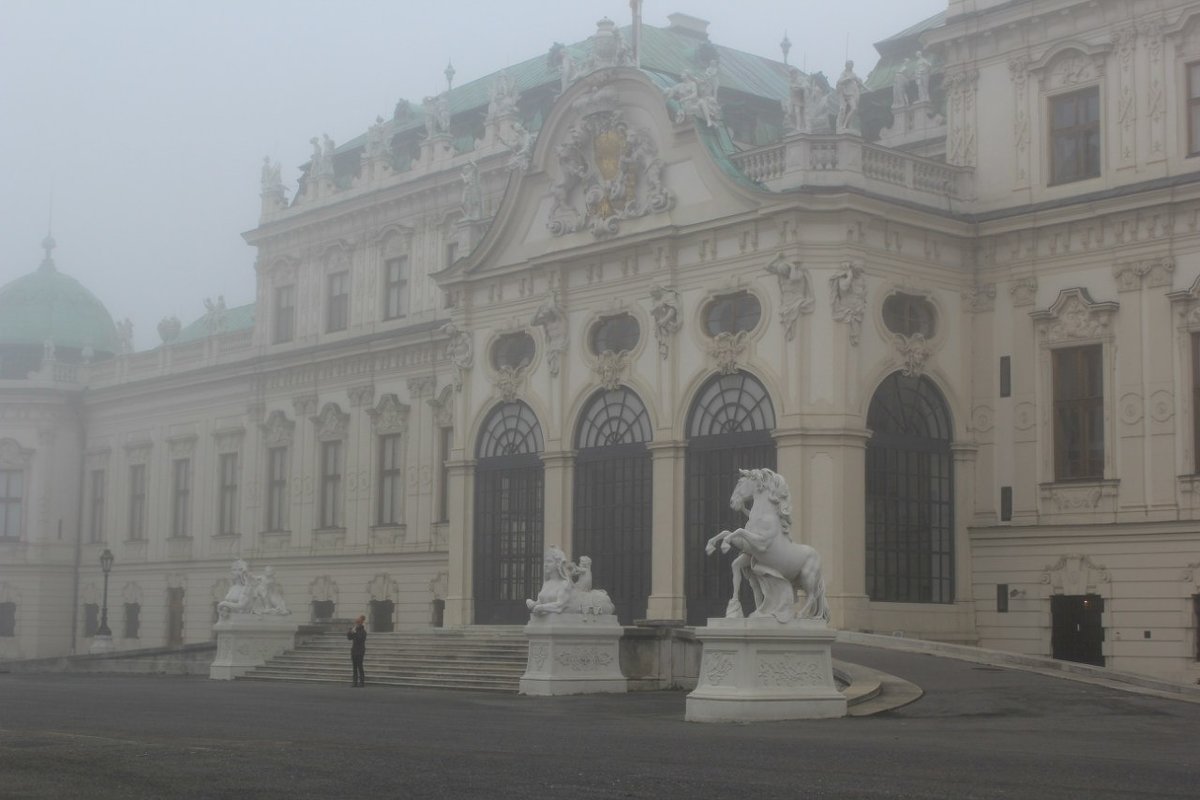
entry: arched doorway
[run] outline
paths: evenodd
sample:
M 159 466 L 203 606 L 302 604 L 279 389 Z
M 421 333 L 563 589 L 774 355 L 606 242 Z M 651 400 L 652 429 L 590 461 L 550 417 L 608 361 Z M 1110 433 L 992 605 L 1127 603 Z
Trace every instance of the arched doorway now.
M 648 413 L 639 396 L 625 386 L 595 393 L 584 410 L 577 427 L 573 498 L 573 553 L 576 558 L 585 555 L 593 559 L 593 585 L 608 591 L 621 624 L 631 624 L 636 619 L 644 619 L 651 585 L 652 478 L 651 459 L 646 444 L 653 439 Z
M 704 550 L 707 540 L 721 531 L 741 526 L 746 518 L 729 508 L 729 497 L 736 482 L 738 469 L 776 467 L 776 450 L 772 435 L 776 424 L 773 406 L 765 387 L 751 374 L 740 372 L 716 376 L 701 386 L 688 417 L 685 492 L 685 587 L 688 625 L 701 625 L 709 617 L 723 617 L 732 589 L 730 565 L 737 552 L 708 556 Z M 755 607 L 747 584 L 743 604 L 746 609 Z
M 869 407 L 867 423 L 873 434 L 867 445 L 865 486 L 866 500 L 866 589 L 871 600 L 885 602 L 952 603 L 954 598 L 954 550 L 952 429 L 950 411 L 940 391 L 928 378 L 892 373 L 878 388 Z
M 536 596 L 540 588 L 544 544 L 543 535 L 543 509 L 544 477 L 540 454 L 543 449 L 543 436 L 536 416 L 527 405 L 518 401 L 502 404 L 493 410 L 484 424 L 477 443 L 476 454 L 474 502 L 474 619 L 477 624 L 520 624 L 529 620 L 525 600 Z

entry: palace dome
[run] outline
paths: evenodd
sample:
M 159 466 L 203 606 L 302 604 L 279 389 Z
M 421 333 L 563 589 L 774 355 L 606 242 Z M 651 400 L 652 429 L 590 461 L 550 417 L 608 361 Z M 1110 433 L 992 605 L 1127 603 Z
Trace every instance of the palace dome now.
M 96 357 L 110 356 L 120 352 L 118 332 L 111 316 L 101 301 L 77 280 L 58 271 L 50 255 L 54 242 L 49 235 L 43 245 L 48 253 L 37 270 L 14 280 L 0 288 L 0 348 L 10 349 L 14 346 L 37 346 L 39 353 L 45 342 L 52 341 L 56 348 L 77 353 L 90 345 Z

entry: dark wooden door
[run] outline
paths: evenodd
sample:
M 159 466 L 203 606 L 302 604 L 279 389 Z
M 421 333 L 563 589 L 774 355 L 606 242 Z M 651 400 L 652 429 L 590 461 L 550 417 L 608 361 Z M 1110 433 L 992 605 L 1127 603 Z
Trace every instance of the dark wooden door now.
M 177 646 L 183 644 L 184 621 L 184 588 L 168 588 L 167 639 L 167 646 Z
M 394 603 L 390 600 L 371 600 L 369 605 L 370 615 L 370 632 L 392 632 L 394 628 L 393 616 L 394 612 Z
M 1101 666 L 1105 664 L 1102 648 L 1104 633 L 1102 622 L 1103 598 L 1095 594 L 1082 595 L 1052 595 L 1051 600 L 1052 624 L 1052 656 L 1057 659 Z
M 475 472 L 474 574 L 475 622 L 479 624 L 522 624 L 528 621 L 529 613 L 524 600 L 536 597 L 542 583 L 544 478 L 542 464 L 536 455 L 479 460 Z

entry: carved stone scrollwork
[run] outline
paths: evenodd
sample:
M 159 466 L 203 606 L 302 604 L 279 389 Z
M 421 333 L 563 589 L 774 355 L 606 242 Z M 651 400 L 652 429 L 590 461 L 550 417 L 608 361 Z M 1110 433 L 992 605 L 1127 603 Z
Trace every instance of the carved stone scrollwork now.
M 709 354 L 715 360 L 717 368 L 722 375 L 732 374 L 738 371 L 738 362 L 746 348 L 746 331 L 740 331 L 733 333 L 727 331 L 716 335 L 711 341 L 708 347 Z
M 238 451 L 241 445 L 245 432 L 244 428 L 239 427 L 221 430 L 214 433 L 215 446 L 218 453 L 230 453 Z
M 190 458 L 193 454 L 197 437 L 194 435 L 186 435 L 188 436 L 175 437 L 168 440 L 168 455 L 172 459 Z
M 344 439 L 348 432 L 350 418 L 349 414 L 343 412 L 336 403 L 330 402 L 325 404 L 320 414 L 311 418 L 317 430 L 317 440 L 322 441 L 330 441 Z
M 1100 585 L 1111 581 L 1111 576 L 1106 567 L 1094 564 L 1087 555 L 1069 555 L 1061 557 L 1054 563 L 1043 568 L 1042 583 L 1051 586 L 1053 594 L 1084 595 L 1095 589 Z
M 1160 258 L 1118 263 L 1113 270 L 1117 283 L 1118 290 L 1122 292 L 1140 290 L 1144 285 L 1152 288 L 1172 285 L 1175 262 L 1169 258 Z
M 965 308 L 973 313 L 985 312 L 995 310 L 996 286 L 993 282 L 986 284 L 978 284 L 962 292 L 962 297 Z
M 409 416 L 411 407 L 401 402 L 395 393 L 387 393 L 382 396 L 375 408 L 369 409 L 367 412 L 371 419 L 373 431 L 377 434 L 407 434 Z
M 1028 277 L 1026 278 L 1014 280 L 1009 290 L 1013 307 L 1019 307 L 1031 305 L 1035 302 L 1038 283 L 1036 277 Z
M 316 411 L 318 399 L 315 394 L 297 396 L 293 398 L 293 408 L 297 417 L 305 417 L 312 416 Z
M 552 235 L 559 236 L 588 228 L 598 239 L 617 234 L 621 220 L 632 219 L 669 210 L 674 202 L 674 196 L 663 184 L 663 162 L 658 156 L 657 147 L 648 129 L 630 127 L 618 110 L 591 114 L 578 121 L 555 150 L 560 175 L 551 188 L 552 200 L 547 226 Z
M 453 426 L 454 409 L 453 405 L 454 391 L 453 386 L 447 386 L 435 397 L 430 398 L 428 402 L 433 409 L 435 421 L 438 426 L 444 428 Z
M 610 391 L 616 389 L 621 383 L 629 362 L 629 355 L 627 351 L 614 352 L 606 350 L 596 357 L 595 370 L 603 387 Z
M 1110 323 L 1113 315 L 1120 306 L 1114 301 L 1094 302 L 1087 291 L 1081 288 L 1063 289 L 1053 305 L 1047 310 L 1031 312 L 1030 316 L 1036 321 L 1042 345 L 1046 346 L 1065 341 L 1107 339 L 1111 335 Z
M 511 402 L 517 398 L 524 380 L 524 369 L 505 365 L 498 368 L 492 380 L 494 386 L 503 401 Z
M 273 410 L 265 422 L 260 426 L 263 433 L 264 443 L 267 447 L 285 446 L 291 444 L 294 434 L 295 422 L 288 419 L 282 410 Z
M 815 299 L 813 294 L 811 278 L 807 269 L 799 262 L 787 258 L 784 253 L 779 253 L 766 267 L 767 271 L 777 277 L 781 295 L 779 316 L 781 324 L 784 328 L 786 340 L 790 341 L 794 338 L 799 317 L 803 313 L 809 313 L 815 308 Z
M 899 334 L 893 334 L 893 343 L 901 358 L 903 375 L 910 377 L 917 377 L 923 374 L 925 365 L 932 353 L 930 346 L 924 335 L 920 333 L 915 333 L 909 337 Z

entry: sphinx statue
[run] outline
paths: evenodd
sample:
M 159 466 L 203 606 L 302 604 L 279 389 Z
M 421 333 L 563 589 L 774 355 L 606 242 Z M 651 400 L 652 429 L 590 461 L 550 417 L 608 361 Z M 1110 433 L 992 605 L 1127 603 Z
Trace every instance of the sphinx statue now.
M 568 560 L 562 550 L 554 546 L 546 548 L 544 560 L 543 585 L 536 599 L 528 599 L 525 604 L 533 616 L 568 613 L 596 615 L 614 614 L 614 606 L 606 591 L 592 588 L 591 559 L 586 556 L 581 557 L 578 566 Z

